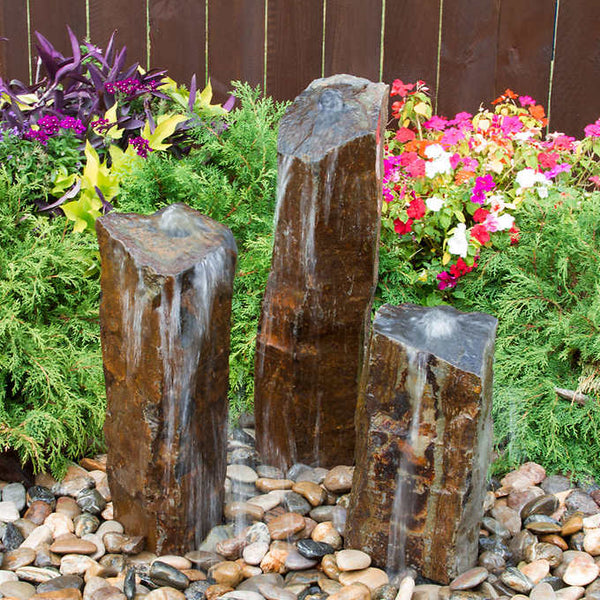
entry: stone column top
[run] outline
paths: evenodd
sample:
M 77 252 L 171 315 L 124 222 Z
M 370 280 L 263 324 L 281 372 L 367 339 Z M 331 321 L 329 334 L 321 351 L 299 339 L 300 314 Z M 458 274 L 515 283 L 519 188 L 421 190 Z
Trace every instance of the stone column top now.
M 480 376 L 485 368 L 484 355 L 488 344 L 493 344 L 498 320 L 491 315 L 478 312 L 464 313 L 450 306 L 425 307 L 411 304 L 396 306 L 385 304 L 378 310 L 373 323 L 373 332 L 388 337 L 406 345 L 434 355 L 459 369 Z
M 111 212 L 97 220 L 97 228 L 104 228 L 114 240 L 122 244 L 130 254 L 138 267 L 148 267 L 160 275 L 176 275 L 196 265 L 217 250 L 222 249 L 237 254 L 236 241 L 228 228 L 209 217 L 183 204 L 174 204 L 147 216 L 131 213 L 121 213 Z
M 375 131 L 380 135 L 383 128 L 379 122 L 383 102 L 386 102 L 389 86 L 383 83 L 373 83 L 366 79 L 348 75 L 336 75 L 331 77 L 314 80 L 295 100 L 280 121 L 278 144 L 278 153 L 314 162 L 318 161 L 332 150 L 358 137 L 370 135 Z

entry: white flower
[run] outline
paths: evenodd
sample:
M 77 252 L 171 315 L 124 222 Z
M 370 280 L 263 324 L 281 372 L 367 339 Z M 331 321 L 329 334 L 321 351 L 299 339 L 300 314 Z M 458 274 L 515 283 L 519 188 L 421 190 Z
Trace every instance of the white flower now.
M 467 254 L 468 246 L 468 241 L 466 235 L 466 225 L 463 223 L 459 223 L 456 228 L 454 233 L 451 238 L 448 239 L 447 248 L 450 253 L 465 258 Z
M 444 204 L 444 199 L 437 196 L 432 196 L 427 198 L 425 202 L 428 209 L 433 212 L 436 212 L 440 210 Z
M 424 152 L 427 158 L 433 159 L 425 163 L 425 173 L 428 178 L 433 178 L 438 174 L 449 173 L 453 170 L 450 161 L 451 153 L 445 152 L 442 146 L 438 144 L 433 144 L 426 147 Z
M 529 130 L 525 130 L 514 134 L 513 135 L 513 139 L 517 141 L 525 142 L 532 138 L 534 134 L 533 131 Z
M 548 191 L 547 187 L 543 186 L 541 186 L 537 188 L 538 196 L 541 198 L 547 198 L 548 196 Z
M 516 181 L 520 188 L 529 188 L 534 186 L 536 182 L 535 171 L 531 168 L 525 168 L 517 173 L 516 177 Z
M 501 231 L 509 229 L 514 225 L 514 217 L 511 215 L 505 213 L 497 217 L 496 221 L 497 231 Z

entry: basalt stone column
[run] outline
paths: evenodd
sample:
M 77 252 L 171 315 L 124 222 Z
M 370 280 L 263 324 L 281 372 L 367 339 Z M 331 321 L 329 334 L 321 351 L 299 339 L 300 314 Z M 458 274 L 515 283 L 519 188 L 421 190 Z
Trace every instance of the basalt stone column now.
M 347 521 L 346 546 L 369 552 L 375 564 L 399 573 L 407 566 L 415 567 L 421 575 L 444 584 L 476 563 L 478 551 L 478 538 L 487 471 L 491 460 L 492 426 L 491 413 L 492 391 L 492 368 L 496 319 L 483 313 L 461 313 L 450 307 L 427 308 L 408 305 L 398 307 L 385 305 L 378 311 L 373 325 L 367 362 L 362 377 L 356 415 L 357 436 L 356 467 Z
M 381 203 L 382 137 L 387 117 L 387 86 L 347 75 L 339 75 L 314 81 L 295 101 L 281 120 L 278 139 L 279 172 L 275 235 L 272 265 L 263 304 L 256 349 L 255 376 L 255 407 L 258 449 L 265 461 L 281 467 L 296 461 L 322 465 L 352 464 L 355 440 L 353 418 L 358 391 L 358 374 L 361 366 L 377 274 Z
M 159 554 L 194 550 L 212 525 L 221 519 L 226 465 L 226 444 L 229 336 L 232 287 L 237 250 L 230 229 L 183 205 L 173 205 L 150 216 L 112 213 L 96 221 L 102 263 L 101 338 L 108 403 L 105 433 L 108 450 L 107 473 L 117 519 L 132 533 L 147 536 L 148 547 Z

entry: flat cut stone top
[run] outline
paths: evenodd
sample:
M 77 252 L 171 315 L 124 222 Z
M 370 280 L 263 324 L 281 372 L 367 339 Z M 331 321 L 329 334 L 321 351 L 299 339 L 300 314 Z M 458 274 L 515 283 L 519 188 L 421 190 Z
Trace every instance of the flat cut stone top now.
M 373 83 L 366 79 L 347 75 L 336 75 L 331 77 L 314 80 L 295 100 L 280 121 L 278 143 L 278 153 L 295 156 L 304 160 L 318 161 L 336 147 L 343 145 L 355 138 L 367 135 L 382 135 L 385 124 L 379 122 L 382 107 L 387 100 L 388 86 L 382 83 Z M 388 119 L 386 113 L 383 120 Z
M 490 315 L 478 312 L 468 313 L 461 312 L 449 306 L 425 307 L 409 304 L 398 306 L 385 304 L 378 311 L 373 322 L 373 331 L 415 349 L 429 353 L 464 371 L 481 376 L 487 351 L 493 345 L 498 320 Z
M 103 227 L 112 239 L 118 241 L 133 258 L 138 267 L 149 267 L 157 273 L 167 275 L 176 274 L 186 270 L 199 263 L 220 248 L 236 255 L 237 249 L 234 237 L 228 227 L 183 204 L 173 204 L 148 216 L 131 213 L 110 213 L 98 219 L 97 227 Z

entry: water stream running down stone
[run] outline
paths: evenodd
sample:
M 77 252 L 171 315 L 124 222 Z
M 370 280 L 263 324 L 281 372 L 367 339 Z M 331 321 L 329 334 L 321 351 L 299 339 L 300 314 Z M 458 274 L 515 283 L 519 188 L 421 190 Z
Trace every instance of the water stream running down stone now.
M 476 563 L 487 470 L 491 461 L 492 423 L 491 418 L 492 366 L 496 319 L 481 313 L 462 313 L 448 306 L 429 308 L 406 305 L 399 307 L 385 305 L 378 311 L 373 325 L 368 355 L 362 377 L 356 417 L 357 429 L 356 467 L 346 529 L 346 545 L 369 553 L 376 565 L 387 568 L 390 574 L 399 574 L 406 566 L 415 568 L 425 577 L 444 584 Z
M 232 234 L 226 227 L 183 205 L 173 205 L 150 216 L 112 213 L 98 220 L 97 227 L 102 264 L 101 337 L 108 402 L 105 432 L 108 449 L 107 471 L 117 517 L 133 532 L 147 537 L 149 547 L 159 553 L 191 550 L 197 546 L 211 526 L 221 518 L 226 455 L 228 364 L 231 298 L 237 249 Z
M 326 79 L 316 80 L 298 97 L 281 120 L 278 141 L 279 173 L 272 266 L 264 299 L 256 349 L 255 378 L 255 404 L 258 449 L 266 463 L 286 467 L 297 461 L 325 466 L 352 464 L 354 452 L 354 411 L 358 390 L 358 380 L 370 318 L 370 308 L 376 284 L 381 203 L 382 134 L 387 116 L 387 86 L 347 75 L 339 75 Z

